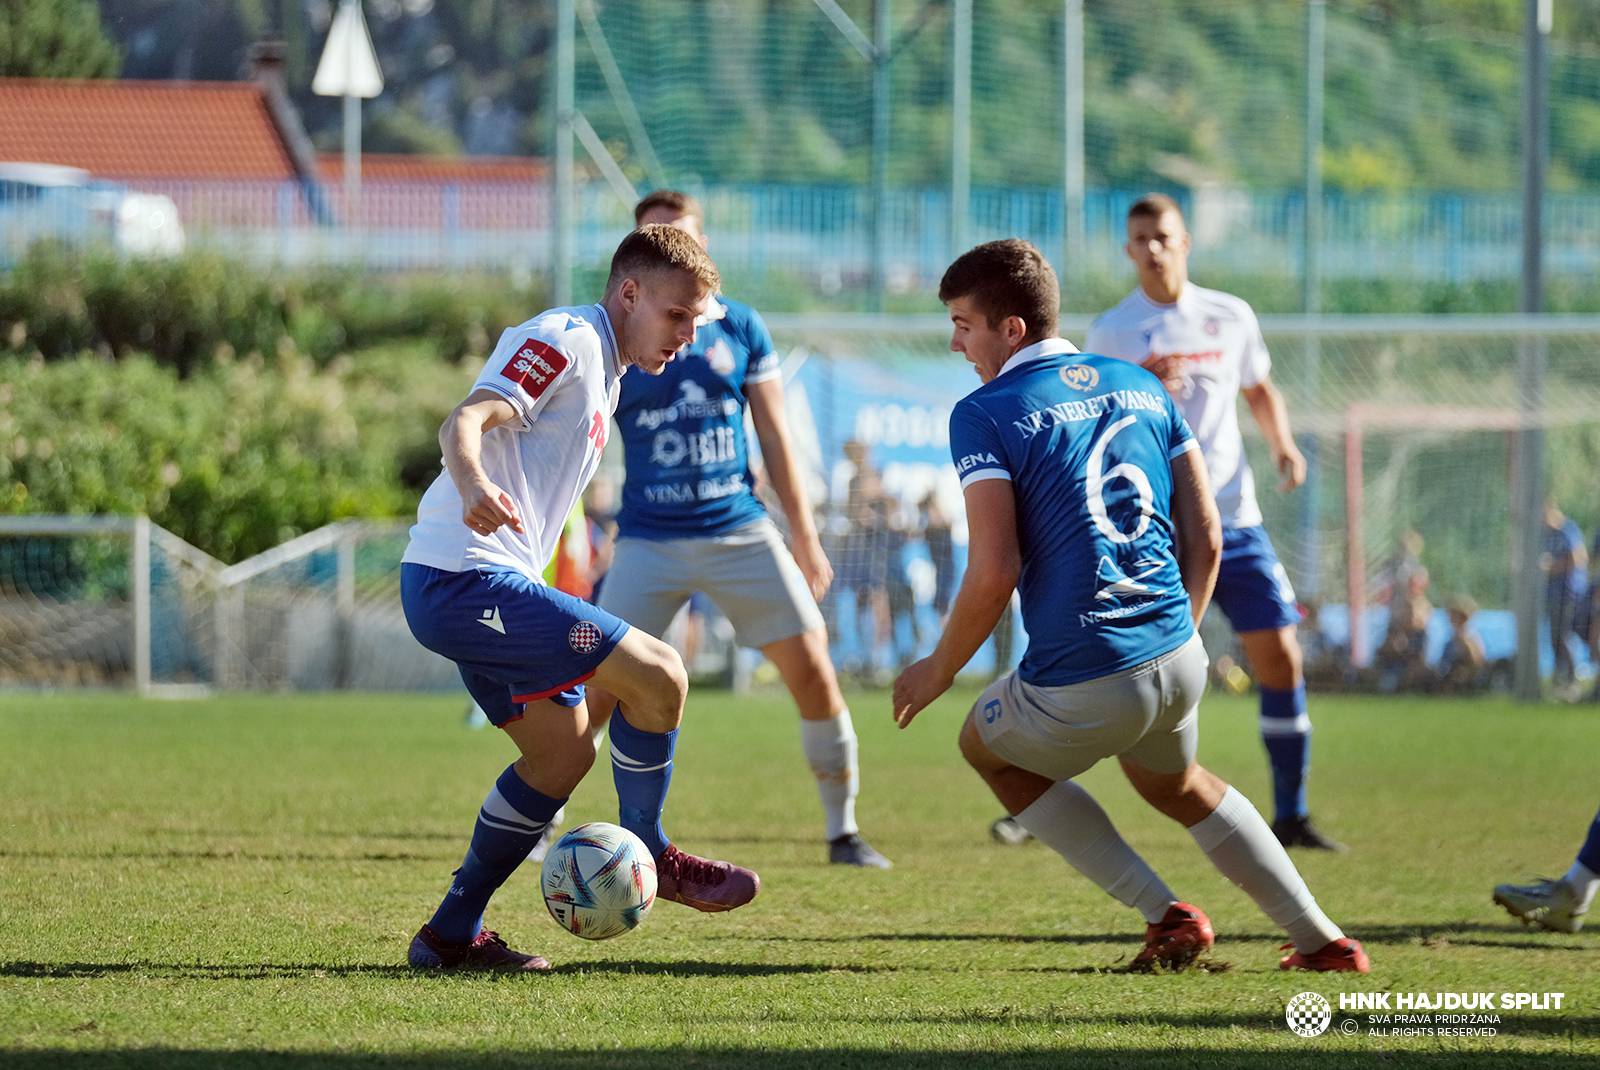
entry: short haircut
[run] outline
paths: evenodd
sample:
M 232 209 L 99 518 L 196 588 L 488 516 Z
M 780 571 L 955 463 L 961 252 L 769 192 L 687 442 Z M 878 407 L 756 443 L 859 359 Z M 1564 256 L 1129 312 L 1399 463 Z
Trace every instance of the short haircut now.
M 981 244 L 958 257 L 946 270 L 940 282 L 938 297 L 946 304 L 958 298 L 970 298 L 993 328 L 1008 316 L 1019 316 L 1027 326 L 1029 338 L 1037 340 L 1054 336 L 1057 331 L 1060 297 L 1059 285 L 1052 267 L 1036 247 L 1023 239 L 1006 239 Z
M 700 203 L 693 196 L 677 190 L 669 189 L 659 189 L 648 194 L 638 202 L 634 210 L 634 214 L 636 225 L 642 221 L 646 214 L 656 209 L 665 209 L 673 212 L 680 216 L 688 215 L 693 217 L 703 225 L 704 215 Z
M 669 270 L 683 271 L 693 276 L 710 291 L 715 292 L 720 288 L 720 278 L 717 268 L 700 244 L 686 232 L 674 226 L 663 224 L 649 224 L 635 230 L 623 239 L 613 256 L 607 286 L 608 293 L 625 278 Z
M 1183 212 L 1175 199 L 1163 193 L 1149 193 L 1136 200 L 1130 207 L 1127 214 L 1128 221 L 1137 218 L 1158 218 L 1169 211 L 1176 214 L 1183 220 Z

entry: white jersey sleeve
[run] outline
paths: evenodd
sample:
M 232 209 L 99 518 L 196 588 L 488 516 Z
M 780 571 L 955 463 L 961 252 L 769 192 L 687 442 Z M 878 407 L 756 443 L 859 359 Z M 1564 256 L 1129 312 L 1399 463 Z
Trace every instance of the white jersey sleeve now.
M 1271 368 L 1271 361 L 1257 317 L 1248 304 L 1239 300 L 1242 309 L 1241 324 L 1244 337 L 1242 345 L 1240 372 L 1240 385 L 1245 388 L 1255 387 L 1268 378 Z
M 521 430 L 528 430 L 563 381 L 573 376 L 573 356 L 537 336 L 538 328 L 530 323 L 506 330 L 474 383 L 474 391 L 485 387 L 500 394 L 512 404 L 521 420 Z

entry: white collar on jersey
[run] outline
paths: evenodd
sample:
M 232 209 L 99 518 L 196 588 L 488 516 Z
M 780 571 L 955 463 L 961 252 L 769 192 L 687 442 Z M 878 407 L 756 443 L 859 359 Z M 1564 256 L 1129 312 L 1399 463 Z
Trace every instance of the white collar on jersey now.
M 1077 353 L 1078 349 L 1070 342 L 1061 338 L 1048 338 L 1017 351 L 1004 363 L 997 375 L 1002 375 L 1013 368 L 1028 361 L 1064 354 Z
M 600 329 L 598 333 L 602 342 L 603 352 L 609 362 L 611 370 L 619 377 L 626 371 L 621 359 L 620 349 L 613 326 L 605 309 L 603 303 L 597 303 L 593 306 L 596 311 L 596 324 Z
M 721 295 L 714 295 L 708 305 L 707 313 L 696 317 L 696 326 L 701 327 L 722 320 L 727 316 L 729 309 Z

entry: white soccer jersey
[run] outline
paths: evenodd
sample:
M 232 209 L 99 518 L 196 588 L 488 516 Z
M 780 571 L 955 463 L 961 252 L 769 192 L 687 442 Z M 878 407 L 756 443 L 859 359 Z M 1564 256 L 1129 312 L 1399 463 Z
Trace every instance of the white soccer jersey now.
M 1140 288 L 1092 322 L 1084 350 L 1140 364 L 1153 357 L 1180 358 L 1183 383 L 1177 403 L 1201 446 L 1224 528 L 1242 528 L 1262 524 L 1251 471 L 1245 456 L 1237 414 L 1239 389 L 1260 384 L 1270 373 L 1270 359 L 1254 312 L 1245 301 L 1232 295 L 1191 285 L 1186 283 L 1176 304 L 1156 304 Z
M 524 526 L 522 534 L 505 524 L 487 536 L 471 530 L 462 520 L 463 502 L 447 470 L 440 473 L 422 498 L 403 561 L 457 572 L 483 565 L 510 566 L 541 582 L 545 567 L 554 555 L 567 517 L 597 469 L 617 402 L 622 368 L 619 348 L 609 319 L 601 305 L 553 309 L 504 332 L 472 389 L 487 388 L 507 398 L 521 419 L 490 430 L 482 439 L 481 461 L 486 477 L 509 495 Z

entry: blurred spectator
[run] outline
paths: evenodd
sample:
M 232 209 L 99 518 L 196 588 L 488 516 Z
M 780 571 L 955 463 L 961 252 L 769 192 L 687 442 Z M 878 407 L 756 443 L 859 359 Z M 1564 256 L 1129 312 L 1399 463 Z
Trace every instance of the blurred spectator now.
M 1546 611 L 1554 658 L 1554 685 L 1560 692 L 1570 692 L 1575 683 L 1575 665 L 1569 644 L 1580 598 L 1588 589 L 1587 572 L 1588 557 L 1579 527 L 1559 509 L 1554 501 L 1546 499 L 1544 516 L 1544 543 L 1539 565 L 1546 578 Z
M 1420 590 L 1426 591 L 1429 583 L 1429 572 L 1421 560 L 1425 544 L 1422 534 L 1409 527 L 1400 535 L 1394 556 L 1379 574 L 1374 596 L 1375 603 L 1392 605 L 1397 598 L 1403 599 L 1420 579 Z
M 943 512 L 934 493 L 929 492 L 920 503 L 922 533 L 934 571 L 935 581 L 932 604 L 942 626 L 948 613 L 955 589 L 955 562 L 952 529 L 950 522 Z
M 1587 646 L 1591 665 L 1597 670 L 1589 697 L 1590 701 L 1600 702 L 1600 573 L 1600 568 L 1591 565 L 1587 597 L 1585 601 L 1587 616 L 1582 634 Z M 1589 556 L 1591 562 L 1600 561 L 1600 529 L 1596 530 Z
M 1435 670 L 1438 689 L 1449 694 L 1475 693 L 1486 689 L 1488 664 L 1482 639 L 1471 626 L 1471 619 L 1477 610 L 1476 604 L 1470 597 L 1462 595 L 1452 599 L 1448 608 L 1451 632 Z
M 1386 694 L 1401 690 L 1426 689 L 1431 682 L 1431 675 L 1426 664 L 1427 623 L 1434 609 L 1424 593 L 1428 581 L 1425 574 L 1412 573 L 1405 595 L 1391 600 L 1389 625 L 1383 641 L 1376 653 L 1374 662 L 1378 689 Z
M 921 628 L 916 615 L 916 601 L 907 568 L 906 547 L 913 539 L 912 524 L 906 507 L 893 497 L 884 494 L 878 502 L 882 519 L 884 582 L 888 623 L 886 638 L 893 653 L 896 674 L 917 659 L 921 643 Z M 909 644 L 902 641 L 903 634 L 909 640 Z
M 1346 683 L 1350 663 L 1348 647 L 1330 642 L 1321 627 L 1319 602 L 1312 600 L 1302 605 L 1304 615 L 1299 628 L 1302 651 L 1303 671 L 1308 687 L 1321 689 L 1338 689 Z

